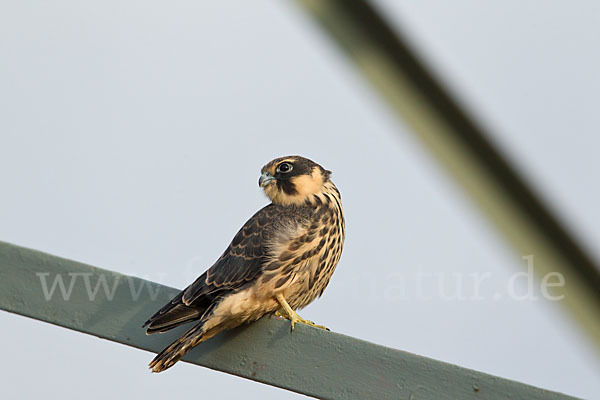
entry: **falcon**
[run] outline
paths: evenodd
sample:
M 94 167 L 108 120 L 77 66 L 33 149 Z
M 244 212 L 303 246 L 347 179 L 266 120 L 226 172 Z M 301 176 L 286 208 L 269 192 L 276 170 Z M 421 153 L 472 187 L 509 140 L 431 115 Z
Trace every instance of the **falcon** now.
M 195 321 L 195 325 L 155 357 L 149 365 L 153 372 L 161 372 L 171 367 L 193 347 L 223 331 L 273 314 L 290 320 L 292 332 L 297 322 L 323 329 L 328 329 L 302 318 L 296 312 L 323 294 L 341 256 L 345 235 L 345 226 L 340 193 L 330 178 L 331 172 L 311 160 L 298 156 L 288 156 L 275 159 L 263 167 L 258 183 L 271 202 L 251 217 L 243 226 L 217 261 L 193 283 L 179 293 L 144 324 L 147 334 L 166 331 L 183 324 Z

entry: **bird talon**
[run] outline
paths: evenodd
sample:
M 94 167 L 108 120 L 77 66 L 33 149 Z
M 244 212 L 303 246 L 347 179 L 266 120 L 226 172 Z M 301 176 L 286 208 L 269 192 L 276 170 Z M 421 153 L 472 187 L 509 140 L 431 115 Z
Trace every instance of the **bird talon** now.
M 285 305 L 282 309 L 278 310 L 274 313 L 275 317 L 284 318 L 290 321 L 290 332 L 294 332 L 295 324 L 300 323 L 314 327 L 320 329 L 329 331 L 329 328 L 325 327 L 326 326 L 316 324 L 312 321 L 304 319 L 298 315 L 295 311 L 290 308 L 288 310 L 288 306 L 286 302 Z

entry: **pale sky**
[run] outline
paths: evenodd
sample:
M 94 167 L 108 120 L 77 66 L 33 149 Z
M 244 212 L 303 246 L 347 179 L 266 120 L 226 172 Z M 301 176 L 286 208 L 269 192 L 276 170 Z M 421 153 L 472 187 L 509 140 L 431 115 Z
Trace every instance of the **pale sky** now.
M 512 250 L 406 128 L 399 125 L 373 91 L 311 19 L 292 3 L 272 1 L 171 2 L 110 0 L 96 3 L 72 1 L 0 2 L 0 130 L 3 144 L 0 148 L 0 240 L 182 288 L 213 263 L 245 220 L 268 202 L 257 186 L 260 167 L 272 158 L 289 154 L 303 154 L 333 171 L 333 179 L 342 194 L 347 223 L 347 237 L 343 257 L 324 296 L 300 314 L 346 335 L 583 398 L 600 398 L 600 361 L 594 348 L 557 301 L 509 299 L 505 294 L 510 278 L 527 264 Z M 433 1 L 379 0 L 389 18 L 410 34 L 416 46 L 492 132 L 495 138 L 595 254 L 600 236 L 598 135 L 600 116 L 596 111 L 600 89 L 600 58 L 595 50 L 600 36 L 600 11 L 596 2 L 522 2 Z M 152 354 L 0 311 L 5 361 L 0 368 L 6 398 L 60 397 L 66 399 L 88 399 L 192 396 L 230 398 L 241 395 L 267 399 L 299 398 L 297 394 L 183 363 L 158 376 L 146 369 Z M 444 298 L 457 290 L 456 275 L 467 288 L 470 274 L 491 274 L 481 288 L 482 300 Z M 413 276 L 418 273 L 431 274 L 419 296 Z

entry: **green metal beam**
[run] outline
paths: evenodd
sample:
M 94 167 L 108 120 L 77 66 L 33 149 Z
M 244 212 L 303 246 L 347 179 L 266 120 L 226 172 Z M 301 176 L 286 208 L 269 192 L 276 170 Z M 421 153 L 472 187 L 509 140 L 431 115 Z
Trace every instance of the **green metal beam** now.
M 566 285 L 550 288 L 551 296 L 564 296 L 563 303 L 600 350 L 600 267 L 503 156 L 488 138 L 486 133 L 453 98 L 412 50 L 408 40 L 392 29 L 378 10 L 365 0 L 298 0 L 340 46 L 404 124 L 408 123 L 414 133 L 455 179 L 519 254 L 534 256 L 534 270 L 540 278 L 551 272 L 562 273 Z
M 185 361 L 321 399 L 453 399 L 547 399 L 566 400 L 572 397 L 504 379 L 338 334 L 300 325 L 291 334 L 288 322 L 264 317 L 255 323 L 222 334 L 198 346 L 185 357 Z M 141 324 L 178 291 L 166 286 L 5 243 L 0 241 L 0 309 L 19 314 L 144 350 L 158 352 L 186 330 L 185 326 L 161 335 L 146 336 Z

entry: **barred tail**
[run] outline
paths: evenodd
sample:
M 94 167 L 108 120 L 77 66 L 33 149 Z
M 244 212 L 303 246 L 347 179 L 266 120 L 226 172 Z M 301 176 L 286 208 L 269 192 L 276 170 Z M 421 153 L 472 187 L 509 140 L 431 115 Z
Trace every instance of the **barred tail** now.
M 164 371 L 174 365 L 178 361 L 190 350 L 195 346 L 205 340 L 203 336 L 204 333 L 203 328 L 204 323 L 199 323 L 170 345 L 162 351 L 149 363 L 149 367 L 156 373 Z

